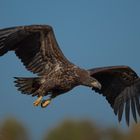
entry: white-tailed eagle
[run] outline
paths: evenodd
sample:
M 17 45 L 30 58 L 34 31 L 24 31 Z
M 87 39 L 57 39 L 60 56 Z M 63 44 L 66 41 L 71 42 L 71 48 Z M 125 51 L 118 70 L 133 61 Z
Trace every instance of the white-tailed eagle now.
M 32 25 L 30 26 L 25 26 L 13 27 L 0 30 L 0 56 L 4 55 L 9 51 L 14 51 L 17 56 L 29 71 L 37 74 L 37 77 L 16 77 L 16 86 L 21 93 L 30 95 L 34 96 L 38 96 L 37 100 L 34 103 L 35 107 L 41 104 L 42 107 L 46 107 L 50 103 L 53 98 L 70 90 L 77 86 L 81 85 L 91 87 L 92 89 L 106 97 L 111 106 L 114 110 L 115 114 L 118 115 L 118 120 L 121 121 L 123 112 L 125 109 L 125 115 L 127 124 L 129 125 L 130 108 L 134 119 L 137 123 L 137 114 L 140 115 L 140 103 L 139 99 L 140 95 L 140 79 L 133 69 L 127 66 L 112 66 L 108 67 L 96 68 L 86 70 L 79 67 L 70 62 L 64 55 L 60 49 L 56 40 L 52 27 L 47 25 Z M 45 100 L 41 99 L 48 94 L 49 98 Z

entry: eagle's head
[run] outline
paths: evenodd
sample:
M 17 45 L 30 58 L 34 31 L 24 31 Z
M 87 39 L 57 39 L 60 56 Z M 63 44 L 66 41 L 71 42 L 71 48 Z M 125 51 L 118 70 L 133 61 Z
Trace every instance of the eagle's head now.
M 94 88 L 101 89 L 101 85 L 99 81 L 96 79 L 90 76 L 89 72 L 85 70 L 81 70 L 83 71 L 80 71 L 80 77 L 81 85 L 82 85 Z
M 90 76 L 86 78 L 83 82 L 84 85 L 90 87 L 94 88 L 101 89 L 101 85 L 99 81 L 94 78 Z

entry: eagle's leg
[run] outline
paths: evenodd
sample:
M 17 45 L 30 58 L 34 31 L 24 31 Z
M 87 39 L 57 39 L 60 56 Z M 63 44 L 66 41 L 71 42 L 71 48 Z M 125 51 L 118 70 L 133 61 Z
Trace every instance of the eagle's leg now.
M 33 106 L 37 106 L 41 103 L 43 96 L 40 96 L 36 99 L 38 100 L 35 100 L 33 104 L 35 105 Z
M 51 102 L 52 99 L 59 95 L 58 93 L 55 93 L 51 94 L 51 96 L 47 99 L 42 101 L 41 103 L 41 107 L 44 108 L 48 106 Z
M 34 96 L 35 95 L 37 94 L 38 96 L 37 100 L 35 100 L 33 104 L 35 105 L 33 106 L 37 106 L 41 104 L 43 96 L 45 96 L 43 94 L 45 91 L 45 86 L 43 84 L 39 89 L 34 92 Z
M 44 100 L 41 102 L 41 107 L 44 108 L 48 106 L 51 102 L 51 98 Z

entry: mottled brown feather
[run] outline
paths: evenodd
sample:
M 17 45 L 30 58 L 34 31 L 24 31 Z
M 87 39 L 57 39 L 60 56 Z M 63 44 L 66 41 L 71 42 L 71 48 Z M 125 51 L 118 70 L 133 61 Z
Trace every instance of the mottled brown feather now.
M 55 36 L 52 27 L 47 25 L 32 25 L 30 26 L 21 26 L 10 28 L 0 30 L 0 56 L 4 54 L 8 51 L 15 51 L 16 54 L 21 60 L 27 69 L 32 72 L 41 75 L 42 73 L 46 73 L 54 68 L 56 64 L 61 63 L 70 63 L 63 54 L 59 47 L 55 38 Z M 47 64 L 47 68 L 46 66 Z

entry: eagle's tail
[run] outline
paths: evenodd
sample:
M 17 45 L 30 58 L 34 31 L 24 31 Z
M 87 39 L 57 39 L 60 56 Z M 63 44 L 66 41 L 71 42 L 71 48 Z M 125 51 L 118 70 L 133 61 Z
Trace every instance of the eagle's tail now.
M 40 88 L 40 84 L 39 80 L 40 82 L 39 78 L 35 77 L 36 78 L 30 78 L 26 77 L 28 78 L 20 77 L 13 77 L 17 80 L 13 81 L 17 84 L 14 85 L 18 88 L 19 92 L 20 90 L 22 94 L 26 94 L 34 96 L 36 96 L 36 94 L 34 94 L 36 90 L 37 90 Z

